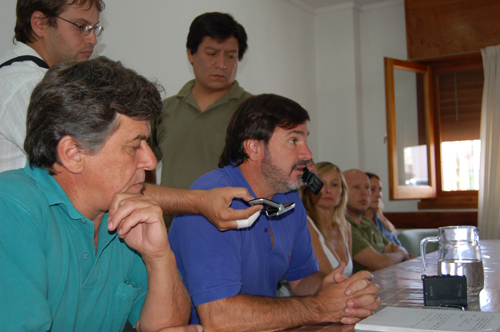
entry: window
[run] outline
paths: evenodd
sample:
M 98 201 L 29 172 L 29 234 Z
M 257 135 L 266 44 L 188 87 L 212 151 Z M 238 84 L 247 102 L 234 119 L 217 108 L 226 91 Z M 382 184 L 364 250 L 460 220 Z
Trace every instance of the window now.
M 432 79 L 431 68 L 425 65 L 393 59 L 385 58 L 387 121 L 388 155 L 389 159 L 389 195 L 391 200 L 406 199 L 432 198 L 436 196 L 436 189 L 434 153 L 433 110 L 431 106 L 432 96 Z
M 385 58 L 389 168 L 389 182 L 390 199 L 423 199 L 418 203 L 419 209 L 477 208 L 477 191 L 479 187 L 480 144 L 479 135 L 483 77 L 482 62 L 480 54 L 474 54 L 461 58 L 449 58 L 422 63 L 415 63 Z

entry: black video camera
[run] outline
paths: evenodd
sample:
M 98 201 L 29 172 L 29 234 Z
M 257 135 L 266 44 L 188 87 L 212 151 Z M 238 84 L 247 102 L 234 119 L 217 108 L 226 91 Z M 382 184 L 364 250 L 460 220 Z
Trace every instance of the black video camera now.
M 304 168 L 302 179 L 305 185 L 316 195 L 319 193 L 323 185 L 323 183 L 319 177 L 308 169 L 309 168 Z
M 422 275 L 421 277 L 423 282 L 424 300 L 425 306 L 463 307 L 467 306 L 467 281 L 465 276 L 453 276 L 449 275 L 437 276 L 432 276 Z

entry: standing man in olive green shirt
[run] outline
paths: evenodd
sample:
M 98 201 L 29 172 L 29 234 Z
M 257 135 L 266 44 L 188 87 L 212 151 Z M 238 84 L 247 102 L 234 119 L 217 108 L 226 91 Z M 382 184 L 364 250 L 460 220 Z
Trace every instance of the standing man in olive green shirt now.
M 409 258 L 407 251 L 402 247 L 397 246 L 395 243 L 390 243 L 378 229 L 375 224 L 362 215 L 370 207 L 371 198 L 370 181 L 365 173 L 356 169 L 353 169 L 343 172 L 348 189 L 348 201 L 346 207 L 346 219 L 351 223 L 352 229 L 352 255 L 354 264 L 353 273 L 364 269 L 375 271 L 398 263 Z
M 192 22 L 186 43 L 188 59 L 193 67 L 195 79 L 185 84 L 177 95 L 163 100 L 163 114 L 159 119 L 152 122 L 150 144 L 158 160 L 162 160 L 161 185 L 170 187 L 186 189 L 200 176 L 216 168 L 221 153 L 224 147 L 227 125 L 239 103 L 251 95 L 239 86 L 235 79 L 238 63 L 242 59 L 247 47 L 247 36 L 244 28 L 228 14 L 214 12 L 200 15 Z

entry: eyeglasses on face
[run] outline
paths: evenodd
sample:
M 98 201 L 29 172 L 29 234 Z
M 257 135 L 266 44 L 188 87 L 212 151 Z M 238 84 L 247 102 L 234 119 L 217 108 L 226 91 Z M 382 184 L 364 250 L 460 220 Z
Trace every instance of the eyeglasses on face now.
M 94 29 L 94 32 L 96 37 L 100 35 L 103 31 L 103 27 L 96 24 L 93 28 L 90 24 L 85 25 L 81 25 L 68 20 L 58 16 L 56 16 L 56 17 L 69 23 L 74 25 L 79 28 L 80 32 L 83 36 L 88 36 Z

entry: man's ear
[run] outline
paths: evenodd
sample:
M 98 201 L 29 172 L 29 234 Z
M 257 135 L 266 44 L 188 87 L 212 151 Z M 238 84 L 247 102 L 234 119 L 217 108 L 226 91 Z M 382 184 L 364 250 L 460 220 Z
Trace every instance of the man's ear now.
M 41 37 L 45 35 L 45 31 L 49 26 L 48 22 L 48 18 L 41 12 L 39 11 L 35 11 L 31 16 L 31 26 L 33 31 L 37 37 Z
M 192 66 L 193 64 L 193 60 L 194 62 L 193 55 L 191 52 L 191 49 L 189 48 L 187 48 L 187 52 L 188 60 L 189 61 Z
M 264 148 L 262 140 L 248 139 L 243 142 L 243 146 L 245 150 L 245 151 L 249 157 L 249 160 L 253 161 L 257 161 L 262 156 L 264 151 L 263 150 Z
M 62 164 L 69 172 L 74 173 L 80 173 L 83 169 L 83 154 L 81 149 L 78 145 L 78 142 L 70 136 L 66 135 L 60 140 L 58 144 L 57 149 L 59 160 Z

